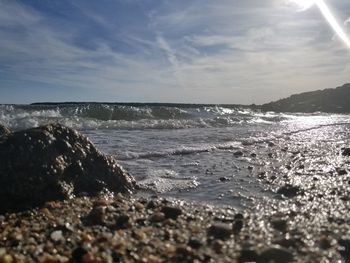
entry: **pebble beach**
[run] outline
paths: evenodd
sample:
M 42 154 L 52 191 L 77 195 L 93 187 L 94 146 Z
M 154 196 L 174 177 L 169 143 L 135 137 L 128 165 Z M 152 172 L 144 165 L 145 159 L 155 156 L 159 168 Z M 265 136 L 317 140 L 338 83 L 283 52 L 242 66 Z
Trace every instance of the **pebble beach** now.
M 216 206 L 157 196 L 138 197 L 137 193 L 131 195 L 123 194 L 105 195 L 94 197 L 83 196 L 61 201 L 49 201 L 41 207 L 15 213 L 7 213 L 0 216 L 0 262 L 173 262 L 348 262 L 350 254 L 350 199 L 349 150 L 331 141 L 316 141 L 317 147 L 303 144 L 281 144 L 273 146 L 272 157 L 283 162 L 273 162 L 264 167 L 265 171 L 256 171 L 254 175 L 269 189 L 275 193 L 274 198 L 253 200 L 250 207 L 242 210 L 227 206 Z

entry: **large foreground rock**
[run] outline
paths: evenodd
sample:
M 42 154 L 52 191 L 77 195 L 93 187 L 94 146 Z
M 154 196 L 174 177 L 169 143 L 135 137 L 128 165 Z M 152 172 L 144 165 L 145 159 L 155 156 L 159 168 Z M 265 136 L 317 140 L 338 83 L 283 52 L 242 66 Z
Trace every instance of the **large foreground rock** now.
M 0 213 L 33 207 L 50 200 L 60 200 L 73 197 L 80 194 L 95 195 L 105 190 L 113 192 L 129 192 L 134 188 L 135 180 L 121 168 L 112 157 L 108 157 L 99 152 L 87 138 L 76 131 L 57 124 L 53 124 L 42 127 L 11 133 L 6 136 L 0 137 Z

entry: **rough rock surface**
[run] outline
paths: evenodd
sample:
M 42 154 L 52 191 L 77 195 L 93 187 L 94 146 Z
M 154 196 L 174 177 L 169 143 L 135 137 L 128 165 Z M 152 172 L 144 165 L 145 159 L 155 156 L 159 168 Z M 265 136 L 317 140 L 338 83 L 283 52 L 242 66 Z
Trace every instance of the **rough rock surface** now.
M 6 135 L 10 134 L 11 132 L 9 129 L 4 126 L 0 124 L 0 137 Z
M 112 157 L 106 156 L 99 152 L 87 138 L 76 131 L 57 124 L 53 124 L 41 127 L 12 133 L 0 138 L 0 213 L 27 208 L 40 205 L 49 200 L 60 200 L 83 194 L 93 196 L 102 191 L 121 192 L 130 192 L 135 184 L 135 180 L 121 168 Z

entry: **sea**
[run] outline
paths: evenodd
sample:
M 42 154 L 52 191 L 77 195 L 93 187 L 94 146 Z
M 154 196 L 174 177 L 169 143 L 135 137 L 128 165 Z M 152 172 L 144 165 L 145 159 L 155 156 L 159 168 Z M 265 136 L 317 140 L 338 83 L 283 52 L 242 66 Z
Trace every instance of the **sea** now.
M 116 158 L 121 166 L 136 178 L 141 189 L 138 194 L 174 198 L 192 202 L 198 202 L 213 205 L 226 205 L 240 208 L 249 206 L 256 200 L 276 197 L 274 189 L 265 185 L 258 176 L 266 172 L 272 164 L 284 165 L 282 160 L 277 160 L 276 152 L 283 150 L 282 145 L 309 144 L 314 141 L 312 148 L 320 141 L 328 141 L 340 146 L 349 143 L 350 115 L 315 113 L 287 113 L 265 112 L 247 107 L 224 105 L 145 104 L 77 103 L 53 104 L 41 105 L 0 105 L 0 123 L 14 130 L 19 130 L 57 122 L 77 130 L 89 137 L 99 150 Z

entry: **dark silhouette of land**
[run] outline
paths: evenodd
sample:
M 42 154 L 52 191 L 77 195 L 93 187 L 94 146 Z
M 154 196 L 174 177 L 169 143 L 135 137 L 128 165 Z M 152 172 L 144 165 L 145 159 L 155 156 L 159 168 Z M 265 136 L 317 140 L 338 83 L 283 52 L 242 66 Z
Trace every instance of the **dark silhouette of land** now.
M 187 108 L 208 107 L 217 106 L 231 108 L 243 108 L 260 109 L 264 111 L 287 112 L 305 112 L 309 113 L 314 112 L 343 113 L 350 113 L 350 83 L 334 89 L 326 89 L 292 95 L 289 97 L 261 105 L 251 104 L 253 105 L 227 104 L 194 104 L 172 103 L 158 103 L 118 102 L 47 102 L 33 103 L 32 106 L 73 105 L 96 104 L 104 104 L 140 107 L 152 106 L 156 107 L 158 106 Z
M 314 112 L 321 111 L 319 112 L 340 113 L 350 113 L 350 83 L 349 83 L 334 89 L 328 89 L 302 93 L 291 96 L 287 98 L 261 105 L 260 108 L 265 111 L 288 112 Z

